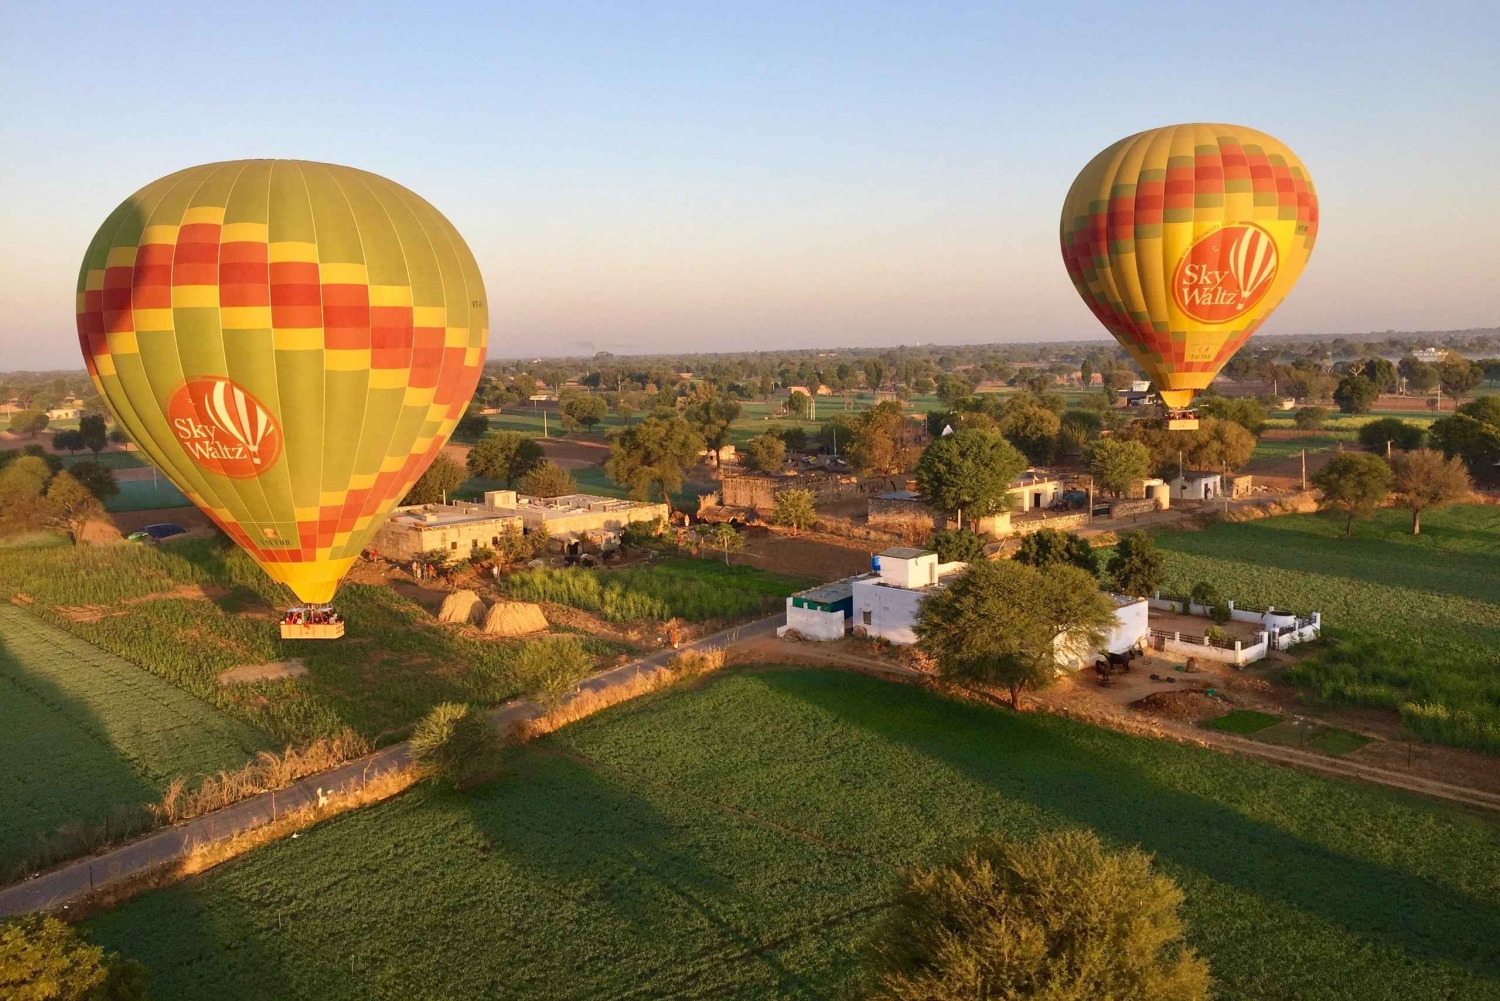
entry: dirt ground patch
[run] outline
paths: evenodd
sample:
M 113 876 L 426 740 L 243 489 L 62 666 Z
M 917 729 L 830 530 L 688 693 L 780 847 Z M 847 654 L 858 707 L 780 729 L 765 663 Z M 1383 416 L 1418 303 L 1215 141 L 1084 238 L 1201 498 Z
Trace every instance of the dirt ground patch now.
M 1159 610 L 1152 607 L 1149 611 L 1149 626 L 1153 629 L 1172 632 L 1179 632 L 1185 635 L 1203 636 L 1207 629 L 1217 625 L 1209 618 Z M 1220 626 L 1230 641 L 1239 640 L 1248 645 L 1258 641 L 1262 628 L 1257 624 L 1232 620 Z
M 870 571 L 873 551 L 860 543 L 846 543 L 829 538 L 804 534 L 796 538 L 753 526 L 746 531 L 746 547 L 743 553 L 736 554 L 732 561 L 772 572 L 804 577 L 821 582 L 837 580 Z
M 100 622 L 103 618 L 125 615 L 128 606 L 163 600 L 210 600 L 222 597 L 229 592 L 221 587 L 184 584 L 173 589 L 123 600 L 112 606 L 94 605 L 70 606 L 57 606 L 56 611 L 74 622 L 89 623 Z
M 225 686 L 237 683 L 300 677 L 308 673 L 307 667 L 300 658 L 293 658 L 285 661 L 235 667 L 220 673 L 218 677 L 219 684 Z
M 1140 713 L 1159 718 L 1183 720 L 1197 720 L 1221 714 L 1229 709 L 1228 705 L 1199 691 L 1175 691 L 1171 692 L 1155 692 L 1130 704 L 1130 708 Z

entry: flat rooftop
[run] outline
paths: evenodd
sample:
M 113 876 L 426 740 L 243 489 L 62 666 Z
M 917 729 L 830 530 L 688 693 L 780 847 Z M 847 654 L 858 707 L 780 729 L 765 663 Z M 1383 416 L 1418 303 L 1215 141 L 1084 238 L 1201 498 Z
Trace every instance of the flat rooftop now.
M 824 603 L 831 603 L 852 597 L 853 589 L 853 583 L 857 580 L 867 579 L 874 574 L 865 574 L 820 585 L 797 593 L 792 596 Z
M 614 512 L 649 506 L 653 502 L 639 502 L 625 499 L 579 493 L 550 498 L 522 495 L 518 497 L 518 507 L 542 511 L 545 518 L 548 514 L 562 515 L 591 512 Z
M 890 557 L 896 559 L 913 559 L 933 553 L 929 550 L 910 547 L 893 547 L 884 550 L 876 555 L 883 557 Z
M 905 501 L 922 501 L 921 495 L 917 492 L 912 490 L 899 490 L 878 495 L 878 499 L 886 500 Z
M 398 511 L 391 516 L 390 522 L 409 527 L 447 527 L 488 521 L 513 519 L 517 516 L 512 510 L 491 508 L 480 504 L 463 502 L 444 505 L 425 505 L 419 508 Z

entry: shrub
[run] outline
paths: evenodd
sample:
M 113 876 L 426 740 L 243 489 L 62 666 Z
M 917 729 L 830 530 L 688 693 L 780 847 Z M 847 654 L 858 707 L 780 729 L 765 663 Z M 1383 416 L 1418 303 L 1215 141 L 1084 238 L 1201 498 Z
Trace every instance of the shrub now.
M 1293 417 L 1294 426 L 1303 430 L 1320 430 L 1329 418 L 1330 412 L 1328 408 L 1317 406 L 1304 406 L 1296 411 Z
M 1213 621 L 1219 624 L 1224 624 L 1228 622 L 1232 619 L 1232 610 L 1227 601 L 1221 601 L 1212 602 L 1209 613 Z
M 1206 640 L 1215 643 L 1224 643 L 1227 639 L 1227 635 L 1223 629 L 1218 625 L 1214 625 L 1208 627 L 1205 631 L 1204 636 Z
M 988 534 L 982 535 L 966 529 L 945 529 L 932 534 L 927 546 L 937 553 L 940 562 L 971 562 L 985 558 L 985 550 L 987 545 L 995 540 Z
M 1121 593 L 1139 597 L 1149 596 L 1160 588 L 1165 576 L 1165 559 L 1150 537 L 1142 532 L 1136 531 L 1126 533 L 1120 537 L 1113 556 L 1107 566 L 1107 571 L 1114 580 L 1116 589 Z
M 817 520 L 814 496 L 813 491 L 802 489 L 782 490 L 775 495 L 774 507 L 771 520 L 775 524 L 791 528 L 794 535 L 812 526 Z
M 15 1001 L 146 1001 L 148 972 L 143 964 L 134 960 L 122 960 L 117 953 L 107 953 L 100 947 L 89 944 L 81 931 L 51 916 L 34 914 L 0 924 L 0 995 Z
M 1048 832 L 1029 844 L 989 838 L 949 865 L 916 870 L 903 879 L 896 905 L 871 940 L 866 998 L 899 1001 L 993 998 L 1075 1001 L 1107 997 L 1121 1001 L 1196 1001 L 1209 997 L 1209 967 L 1183 942 L 1184 926 L 1178 912 L 1184 896 L 1171 879 L 1152 872 L 1150 856 L 1134 848 L 1111 854 L 1091 831 Z
M 525 642 L 510 672 L 517 686 L 523 695 L 538 702 L 552 711 L 565 699 L 576 683 L 593 672 L 593 659 L 577 636 L 547 636 Z
M 1409 451 L 1421 448 L 1426 438 L 1426 429 L 1396 418 L 1387 417 L 1372 421 L 1360 427 L 1357 433 L 1359 443 L 1368 450 L 1384 454 L 1389 441 L 1392 448 L 1403 451 Z
M 1217 588 L 1208 581 L 1200 581 L 1192 587 L 1190 594 L 1192 601 L 1200 605 L 1213 606 L 1220 603 L 1221 597 Z
M 429 768 L 438 779 L 464 789 L 488 777 L 497 767 L 501 742 L 499 732 L 486 711 L 466 703 L 441 703 L 428 712 L 416 725 L 409 742 L 410 758 L 417 764 Z

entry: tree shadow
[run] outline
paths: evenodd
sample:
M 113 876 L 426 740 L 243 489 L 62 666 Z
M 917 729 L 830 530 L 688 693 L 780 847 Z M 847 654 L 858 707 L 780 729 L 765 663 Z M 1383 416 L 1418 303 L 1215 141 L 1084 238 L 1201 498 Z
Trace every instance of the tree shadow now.
M 957 717 L 981 726 L 1022 727 L 1068 764 L 1045 775 L 1018 774 L 1018 761 L 981 744 L 942 739 L 930 730 L 908 729 L 892 714 L 859 712 L 847 689 L 865 686 L 871 699 L 920 701 L 942 697 L 865 678 L 848 678 L 840 688 L 804 683 L 793 673 L 769 673 L 759 676 L 770 688 L 811 703 L 848 725 L 874 730 L 882 737 L 928 755 L 1008 799 L 1028 802 L 1054 816 L 1088 827 L 1114 842 L 1140 845 L 1170 867 L 1202 875 L 1210 880 L 1315 916 L 1355 934 L 1428 961 L 1455 964 L 1480 976 L 1500 978 L 1500 907 L 1431 880 L 1333 850 L 1200 797 L 1163 785 L 1127 759 L 1131 737 L 1092 731 L 1086 725 L 1050 718 L 996 717 L 1002 710 L 959 704 Z M 1208 751 L 1172 747 L 1187 768 Z M 1101 758 L 1098 745 L 1119 744 L 1121 756 Z M 1235 762 L 1248 770 L 1267 766 Z

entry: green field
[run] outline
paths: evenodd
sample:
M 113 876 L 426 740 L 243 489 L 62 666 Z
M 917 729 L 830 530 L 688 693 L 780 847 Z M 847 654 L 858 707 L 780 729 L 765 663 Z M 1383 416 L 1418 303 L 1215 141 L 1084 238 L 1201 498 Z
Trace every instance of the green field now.
M 146 820 L 141 805 L 157 799 L 173 777 L 198 775 L 241 766 L 257 751 L 271 747 L 265 735 L 122 659 L 98 649 L 6 602 L 0 604 L 0 804 L 0 880 L 10 875 L 23 860 L 46 861 L 53 847 L 64 852 L 75 840 L 57 829 L 70 825 L 88 830 L 107 825 L 112 833 L 136 829 Z
M 606 569 L 535 569 L 509 574 L 499 585 L 518 600 L 553 602 L 597 613 L 608 621 L 619 623 L 677 618 L 695 622 L 768 613 L 781 606 L 785 596 L 809 586 L 810 581 L 742 566 L 726 566 L 712 559 L 668 559 L 646 568 Z
M 237 548 L 205 539 L 160 546 L 120 546 L 0 552 L 0 597 L 22 592 L 36 600 L 32 610 L 90 643 L 135 663 L 158 677 L 266 733 L 278 743 L 301 742 L 349 728 L 378 743 L 402 737 L 414 720 L 440 701 L 468 701 L 495 704 L 515 695 L 521 687 L 512 671 L 522 642 L 471 639 L 438 625 L 427 612 L 384 586 L 345 585 L 334 603 L 347 620 L 347 636 L 337 643 L 281 641 L 273 610 L 295 603 Z M 220 686 L 216 677 L 227 668 L 286 660 L 300 657 L 310 672 L 305 677 Z M 588 637 L 584 647 L 604 663 L 625 650 L 619 645 Z M 216 588 L 215 598 L 165 597 L 184 584 Z
M 1244 735 L 1253 734 L 1276 724 L 1282 720 L 1280 716 L 1248 710 L 1234 710 L 1222 716 L 1202 721 L 1202 726 L 1223 732 Z
M 70 466 L 78 462 L 89 461 L 98 463 L 113 469 L 145 468 L 148 464 L 140 458 L 137 453 L 120 451 L 112 452 L 105 452 L 95 455 L 87 451 L 83 451 L 75 454 L 65 454 L 61 456 L 64 466 Z
M 1210 581 L 1225 595 L 1247 605 L 1270 605 L 1304 614 L 1322 612 L 1327 634 L 1339 642 L 1291 671 L 1288 678 L 1321 697 L 1398 710 L 1409 727 L 1425 738 L 1500 753 L 1500 538 L 1500 506 L 1457 506 L 1424 516 L 1421 536 L 1409 535 L 1410 514 L 1396 509 L 1381 510 L 1371 522 L 1357 524 L 1355 538 L 1342 539 L 1343 521 L 1331 515 L 1293 515 L 1235 524 L 1217 524 L 1199 532 L 1166 532 L 1157 541 L 1168 554 L 1167 592 L 1186 593 L 1197 581 Z
M 192 503 L 163 476 L 153 480 L 119 482 L 119 493 L 109 499 L 106 503 L 106 510 L 113 512 L 127 512 L 162 508 L 189 507 Z
M 901 868 L 940 857 L 975 834 L 1087 826 L 1113 844 L 1140 844 L 1184 888 L 1190 941 L 1211 961 L 1218 1001 L 1428 1001 L 1500 997 L 1500 828 L 1490 821 L 1378 789 L 1333 782 L 1197 748 L 1131 737 L 1044 714 L 1018 714 L 851 674 L 783 669 L 730 675 L 617 707 L 512 754 L 502 779 L 467 796 L 422 788 L 384 805 L 349 814 L 173 888 L 151 893 L 88 922 L 93 939 L 151 966 L 153 998 L 171 999 L 646 998 L 824 999 L 848 996 L 860 938 L 880 917 Z

